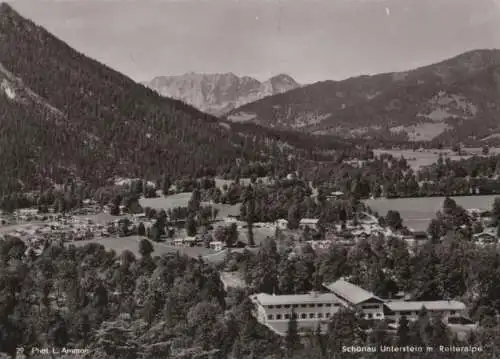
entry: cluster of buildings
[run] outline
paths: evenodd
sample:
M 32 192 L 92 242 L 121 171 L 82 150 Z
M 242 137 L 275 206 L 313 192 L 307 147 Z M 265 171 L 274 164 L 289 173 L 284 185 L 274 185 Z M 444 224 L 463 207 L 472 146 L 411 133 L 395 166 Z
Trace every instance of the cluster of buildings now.
M 468 209 L 467 211 L 473 223 L 479 224 L 481 228 L 483 228 L 482 232 L 473 234 L 473 238 L 474 242 L 479 245 L 485 245 L 498 244 L 497 228 L 493 222 L 491 216 L 491 212 L 487 210 L 475 209 Z
M 423 232 L 422 233 L 414 232 L 409 235 L 405 235 L 394 231 L 387 227 L 383 227 L 378 223 L 378 219 L 374 216 L 367 213 L 362 213 L 357 221 L 347 221 L 345 225 L 337 224 L 329 224 L 325 229 L 325 234 L 323 240 L 311 240 L 307 242 L 314 249 L 321 250 L 325 250 L 334 245 L 340 245 L 352 246 L 362 239 L 377 237 L 390 238 L 398 238 L 406 241 L 410 249 L 413 249 L 428 239 L 427 234 Z M 307 227 L 312 230 L 319 231 L 319 220 L 315 219 L 303 218 L 299 224 L 299 229 L 303 230 Z M 288 228 L 288 221 L 285 219 L 278 219 L 274 224 L 277 229 L 284 230 Z
M 421 310 L 425 308 L 429 313 L 441 316 L 445 323 L 450 323 L 455 319 L 461 319 L 468 324 L 473 324 L 466 316 L 466 307 L 464 303 L 452 300 L 430 301 L 411 301 L 404 299 L 383 299 L 366 290 L 343 279 L 323 285 L 326 293 L 313 292 L 308 294 L 286 295 L 272 295 L 264 293 L 255 294 L 250 297 L 255 306 L 255 315 L 258 321 L 280 335 L 285 336 L 289 321 L 294 314 L 297 321 L 299 332 L 304 333 L 310 330 L 315 330 L 319 327 L 322 331 L 326 330 L 330 318 L 341 309 L 346 308 L 352 309 L 362 314 L 363 319 L 371 321 L 388 320 L 393 328 L 397 328 L 399 320 L 404 316 L 411 321 L 416 320 Z
M 0 237 L 12 237 L 20 239 L 27 245 L 28 249 L 32 249 L 36 252 L 42 251 L 44 243 L 55 241 L 71 241 L 86 240 L 101 236 L 109 236 L 107 226 L 93 222 L 93 220 L 71 216 L 66 216 L 54 214 L 49 214 L 40 219 L 41 222 L 30 222 L 22 224 L 14 225 L 12 230 L 3 231 Z

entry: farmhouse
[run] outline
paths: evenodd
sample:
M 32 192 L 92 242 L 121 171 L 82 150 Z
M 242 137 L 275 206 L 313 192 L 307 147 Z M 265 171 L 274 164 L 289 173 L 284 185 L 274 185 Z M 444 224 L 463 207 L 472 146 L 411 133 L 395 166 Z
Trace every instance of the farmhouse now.
M 177 238 L 173 240 L 173 242 L 174 246 L 181 247 L 190 247 L 195 245 L 199 240 L 196 236 L 188 237 L 190 236 L 182 238 Z
M 474 233 L 473 238 L 476 243 L 485 245 L 488 244 L 495 244 L 498 242 L 498 238 L 494 235 L 491 233 L 486 232 L 482 232 L 482 233 L 475 234 Z
M 279 219 L 275 221 L 275 225 L 278 229 L 283 230 L 288 228 L 288 220 L 284 219 Z
M 304 218 L 300 220 L 299 224 L 299 228 L 303 230 L 307 227 L 308 227 L 311 229 L 317 230 L 318 229 L 318 225 L 319 219 L 314 219 Z
M 223 242 L 219 241 L 213 241 L 209 243 L 210 248 L 214 250 L 218 251 L 222 250 L 225 246 Z
M 335 191 L 326 197 L 326 199 L 331 201 L 336 200 L 342 199 L 344 197 L 344 193 L 340 191 Z

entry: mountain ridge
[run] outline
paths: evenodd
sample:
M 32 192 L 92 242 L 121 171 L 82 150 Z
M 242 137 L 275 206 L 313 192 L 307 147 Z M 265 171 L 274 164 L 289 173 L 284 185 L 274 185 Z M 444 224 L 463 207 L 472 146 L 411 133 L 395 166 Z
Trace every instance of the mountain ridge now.
M 141 82 L 144 85 L 154 90 L 163 96 L 179 99 L 203 111 L 214 115 L 219 116 L 229 111 L 234 108 L 267 96 L 273 95 L 291 90 L 300 86 L 290 75 L 284 74 L 280 74 L 273 76 L 267 80 L 262 82 L 250 76 L 238 76 L 231 72 L 223 73 L 200 73 L 190 72 L 181 75 L 167 76 L 158 76 L 149 81 Z
M 399 136 L 410 140 L 451 142 L 451 134 L 461 133 L 457 140 L 467 141 L 480 135 L 483 140 L 500 129 L 489 129 L 492 121 L 487 119 L 497 116 L 496 109 L 499 105 L 495 97 L 497 92 L 495 82 L 496 77 L 494 69 L 500 66 L 500 49 L 480 49 L 465 52 L 448 59 L 407 71 L 358 76 L 339 81 L 323 81 L 308 85 L 285 93 L 264 98 L 242 106 L 229 112 L 226 117 L 234 122 L 249 121 L 271 127 L 293 129 L 308 132 L 341 134 L 345 137 Z M 465 107 L 476 112 L 472 117 L 465 114 L 458 116 L 451 107 Z M 466 119 L 477 119 L 479 135 L 469 131 L 470 125 Z M 491 80 L 487 81 L 483 72 L 491 70 Z M 443 105 L 443 101 L 454 102 L 449 106 Z M 481 85 L 471 85 L 481 78 Z M 486 103 L 481 98 L 489 98 L 490 102 Z M 439 119 L 435 118 L 436 112 L 440 112 Z M 445 91 L 447 99 L 442 98 Z M 433 118 L 426 118 L 432 113 Z M 453 118 L 460 120 L 453 122 Z
M 328 150 L 340 147 L 344 151 L 355 147 L 333 137 L 304 135 L 267 129 L 263 127 L 234 124 L 205 113 L 179 100 L 164 97 L 113 69 L 75 50 L 42 27 L 23 17 L 5 2 L 0 7 L 0 129 L 0 195 L 26 190 L 45 188 L 72 180 L 81 180 L 94 188 L 99 187 L 116 177 L 158 179 L 164 176 L 172 178 L 212 176 L 230 176 L 241 161 L 248 163 L 266 163 L 272 158 L 279 163 L 282 155 L 285 160 L 292 151 L 296 155 L 313 156 L 319 144 Z
M 4 89 L 0 95 L 2 126 L 0 130 L 1 141 L 2 189 L 10 191 L 17 189 L 19 184 L 40 186 L 45 179 L 61 181 L 68 177 L 83 178 L 90 183 L 99 182 L 116 175 L 145 176 L 195 174 L 207 167 L 216 168 L 232 162 L 242 154 L 238 147 L 238 137 L 219 123 L 218 119 L 177 100 L 167 99 L 136 83 L 131 79 L 75 50 L 30 20 L 24 18 L 9 4 L 3 3 L 0 7 L 0 61 L 3 70 L 0 74 Z M 57 109 L 58 116 L 46 116 L 50 108 Z

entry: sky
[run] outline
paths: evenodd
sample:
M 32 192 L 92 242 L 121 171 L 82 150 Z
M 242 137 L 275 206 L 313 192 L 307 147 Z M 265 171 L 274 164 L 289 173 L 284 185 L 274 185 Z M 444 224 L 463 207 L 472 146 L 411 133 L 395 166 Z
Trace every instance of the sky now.
M 216 73 L 232 72 L 238 75 L 252 76 L 260 80 L 282 73 L 289 74 L 302 84 L 331 79 L 338 80 L 357 75 L 406 70 L 439 61 L 472 49 L 500 48 L 500 0 L 205 0 L 10 0 L 10 4 L 22 15 L 41 25 L 79 51 L 127 75 L 137 81 L 147 81 L 156 76 L 177 75 L 189 72 Z

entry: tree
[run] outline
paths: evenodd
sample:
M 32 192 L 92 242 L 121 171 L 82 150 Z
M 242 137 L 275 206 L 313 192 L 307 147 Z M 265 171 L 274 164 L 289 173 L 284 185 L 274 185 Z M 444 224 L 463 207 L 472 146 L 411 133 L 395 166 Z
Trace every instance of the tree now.
M 374 329 L 370 334 L 368 339 L 369 339 L 370 344 L 376 347 L 388 346 L 391 345 L 391 338 L 389 335 L 389 329 L 385 321 L 381 321 L 377 323 Z M 380 352 L 375 355 L 375 358 L 385 359 L 389 358 L 388 357 L 387 353 L 382 353 Z
M 354 311 L 343 309 L 334 314 L 328 328 L 328 344 L 329 350 L 333 353 L 342 353 L 342 346 L 351 346 L 364 345 L 366 336 L 361 326 L 358 313 Z
M 249 221 L 247 225 L 247 229 L 248 243 L 249 246 L 255 246 L 255 243 L 253 229 L 253 222 L 251 221 Z
M 494 225 L 496 226 L 500 224 L 500 197 L 496 198 L 495 199 L 492 207 L 491 216 L 492 220 Z
M 385 220 L 386 224 L 391 228 L 395 230 L 399 230 L 402 229 L 403 223 L 403 221 L 399 212 L 393 210 L 389 210 L 386 215 Z
M 133 325 L 128 315 L 123 315 L 115 321 L 103 322 L 96 334 L 96 340 L 93 344 L 92 348 L 96 352 L 104 353 L 108 358 L 133 359 L 141 356 L 140 347 L 137 336 L 135 335 Z
M 453 215 L 453 214 L 456 210 L 458 205 L 457 205 L 456 201 L 450 198 L 451 197 L 446 197 L 443 203 L 443 213 L 446 215 Z
M 236 223 L 232 223 L 229 227 L 226 227 L 226 243 L 227 247 L 231 248 L 232 247 L 237 243 L 239 235 L 238 230 Z
M 149 236 L 153 241 L 158 242 L 160 241 L 161 235 L 161 231 L 158 225 L 155 223 L 151 228 L 149 231 Z
M 163 176 L 161 184 L 162 192 L 164 196 L 167 196 L 169 194 L 169 190 L 171 185 L 171 181 L 170 180 L 167 176 Z
M 399 324 L 397 332 L 397 342 L 396 342 L 398 346 L 402 347 L 410 344 L 410 331 L 409 322 L 407 318 L 403 315 L 399 320 Z
M 287 331 L 285 339 L 285 345 L 287 358 L 292 358 L 294 354 L 300 347 L 300 337 L 298 331 L 298 327 L 297 318 L 296 314 L 294 310 L 292 310 L 288 324 Z
M 155 252 L 154 251 L 154 247 L 152 243 L 148 240 L 144 238 L 144 239 L 141 240 L 139 244 L 139 253 L 140 253 L 142 257 L 150 257 L 151 253 Z
M 120 209 L 118 204 L 112 204 L 111 208 L 110 209 L 110 214 L 114 216 L 119 216 L 120 214 Z
M 243 202 L 240 208 L 246 208 L 244 210 L 247 223 L 247 227 L 248 243 L 249 246 L 253 246 L 255 245 L 253 229 L 253 226 L 255 214 L 255 195 L 253 187 L 250 184 L 245 190 L 243 194 Z
M 196 189 L 193 190 L 191 197 L 188 203 L 188 211 L 193 215 L 200 209 L 201 201 L 201 194 L 200 190 L 196 188 Z
M 139 236 L 144 236 L 146 235 L 146 231 L 145 226 L 143 222 L 140 222 L 138 226 L 137 232 Z
M 220 211 L 218 208 L 214 207 L 212 207 L 212 220 L 215 221 L 217 217 L 217 216 Z
M 188 236 L 195 236 L 197 232 L 197 229 L 195 220 L 193 215 L 189 215 L 186 221 L 186 225 L 185 226 L 187 233 Z
M 299 206 L 295 203 L 290 206 L 290 207 L 288 211 L 288 218 L 287 216 L 288 223 L 288 227 L 291 229 L 297 229 L 299 226 L 300 219 L 300 215 Z
M 442 227 L 441 223 L 438 219 L 434 218 L 433 218 L 429 224 L 427 231 L 433 241 L 435 242 L 439 240 L 443 234 L 442 231 Z
M 68 343 L 69 337 L 65 320 L 57 312 L 55 317 L 51 324 L 51 327 L 49 331 L 49 339 L 52 345 L 57 348 L 62 348 Z

